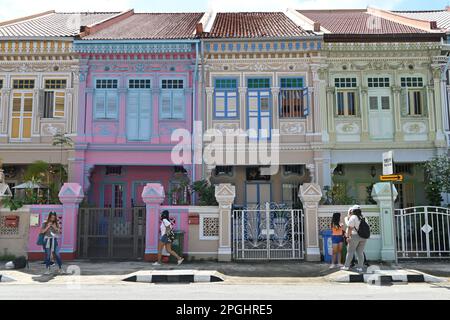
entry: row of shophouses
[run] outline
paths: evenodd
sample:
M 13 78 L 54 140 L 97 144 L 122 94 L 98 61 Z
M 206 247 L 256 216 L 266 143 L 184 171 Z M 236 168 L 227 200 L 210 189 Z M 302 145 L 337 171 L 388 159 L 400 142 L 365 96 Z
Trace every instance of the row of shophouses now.
M 91 207 L 126 208 L 143 206 L 142 191 L 146 183 L 160 183 L 166 191 L 165 205 L 190 204 L 193 200 L 186 186 L 201 179 L 209 179 L 213 184 L 232 183 L 236 189 L 235 204 L 246 206 L 267 202 L 297 206 L 299 187 L 306 182 L 320 185 L 325 195 L 329 189 L 360 204 L 370 204 L 370 186 L 379 181 L 383 151 L 394 150 L 397 172 L 406 178 L 397 188 L 399 195 L 397 206 L 401 208 L 427 204 L 424 192 L 424 173 L 420 164 L 434 156 L 447 153 L 450 137 L 449 114 L 448 46 L 445 33 L 450 30 L 450 10 L 392 12 L 368 7 L 360 10 L 288 10 L 284 12 L 207 13 L 137 13 L 132 10 L 122 12 L 78 13 L 47 12 L 0 23 L 0 154 L 6 182 L 12 187 L 23 182 L 23 174 L 27 166 L 38 160 L 68 165 L 68 181 L 80 184 Z M 240 143 L 225 142 L 226 150 L 235 152 L 235 160 L 216 156 L 215 164 L 202 159 L 202 153 L 207 153 L 209 136 L 238 129 L 251 130 Z M 267 174 L 262 163 L 251 156 L 255 152 L 250 142 L 267 140 L 271 150 L 279 155 L 279 170 L 274 174 Z M 75 142 L 71 147 L 60 148 L 52 145 L 53 137 L 58 132 L 64 133 Z M 173 150 L 176 145 L 185 147 L 180 164 L 173 161 Z M 182 142 L 172 139 L 181 128 L 194 135 Z

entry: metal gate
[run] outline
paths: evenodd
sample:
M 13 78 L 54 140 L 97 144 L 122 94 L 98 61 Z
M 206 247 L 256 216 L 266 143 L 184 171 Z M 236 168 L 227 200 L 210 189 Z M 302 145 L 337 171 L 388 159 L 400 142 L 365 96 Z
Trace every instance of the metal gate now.
M 419 258 L 446 258 L 450 257 L 450 209 L 438 207 L 411 207 L 413 208 L 399 209 L 395 210 L 395 221 L 397 249 L 397 254 L 399 258 L 408 258 L 412 259 Z
M 135 259 L 144 257 L 145 245 L 145 226 L 146 208 L 82 208 L 79 210 L 78 223 L 78 253 L 80 258 L 117 259 Z
M 302 210 L 273 208 L 270 204 L 266 204 L 263 208 L 236 210 L 233 211 L 233 258 L 236 260 L 287 260 L 304 259 L 304 218 Z

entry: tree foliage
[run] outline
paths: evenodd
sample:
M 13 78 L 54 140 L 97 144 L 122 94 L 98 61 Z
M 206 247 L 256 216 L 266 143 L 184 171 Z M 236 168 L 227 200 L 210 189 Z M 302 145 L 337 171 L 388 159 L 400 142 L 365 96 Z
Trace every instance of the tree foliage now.
M 428 161 L 424 163 L 425 177 L 426 181 L 425 188 L 426 196 L 430 204 L 431 205 L 440 206 L 442 201 L 441 193 L 450 193 L 450 161 L 449 156 L 443 155 L 435 157 Z

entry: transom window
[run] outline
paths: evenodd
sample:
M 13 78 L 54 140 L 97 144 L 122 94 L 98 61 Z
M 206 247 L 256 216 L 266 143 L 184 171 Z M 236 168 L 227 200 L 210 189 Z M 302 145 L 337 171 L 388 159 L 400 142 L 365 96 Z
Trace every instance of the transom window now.
M 162 89 L 183 89 L 184 87 L 184 80 L 180 79 L 165 79 L 163 80 L 162 81 Z
M 255 79 L 248 79 L 248 88 L 251 89 L 270 88 L 270 79 L 268 78 L 257 78 Z
M 106 170 L 105 175 L 121 175 L 122 171 L 122 166 L 106 166 Z
M 237 79 L 215 79 L 215 94 L 214 92 L 215 99 L 215 104 L 214 109 L 216 118 L 236 118 L 237 116 L 238 97 L 237 88 Z
M 390 87 L 390 79 L 387 77 L 378 77 L 374 78 L 368 78 L 368 87 L 373 88 L 385 88 Z
M 356 88 L 357 86 L 357 79 L 355 78 L 335 78 L 335 87 L 340 88 Z
M 17 80 L 13 80 L 13 89 L 33 89 L 35 86 L 35 80 L 29 79 L 19 79 Z
M 129 88 L 132 89 L 151 89 L 151 80 L 149 79 L 130 79 L 129 82 Z
M 303 87 L 303 78 L 299 77 L 299 78 L 281 78 L 280 103 L 280 118 L 292 118 L 305 117 L 309 113 L 308 106 L 308 89 Z
M 96 82 L 96 88 L 99 89 L 117 89 L 118 87 L 118 80 L 116 79 L 97 79 Z
M 401 86 L 404 87 L 422 87 L 424 86 L 423 79 L 422 77 L 402 77 L 401 80 Z
M 67 86 L 67 80 L 63 79 L 47 79 L 49 80 L 45 80 L 45 88 L 48 89 L 65 89 Z
M 215 170 L 215 174 L 216 176 L 225 175 L 232 176 L 233 171 L 233 167 L 231 166 L 216 166 Z
M 237 80 L 235 79 L 216 79 L 215 82 L 215 88 L 218 89 L 237 89 Z
M 303 88 L 304 86 L 303 82 L 303 78 L 282 78 L 281 81 L 281 88 Z
M 303 165 L 285 165 L 283 166 L 284 170 L 284 174 L 287 175 L 293 175 L 291 174 L 300 175 L 304 175 L 305 170 L 305 166 Z

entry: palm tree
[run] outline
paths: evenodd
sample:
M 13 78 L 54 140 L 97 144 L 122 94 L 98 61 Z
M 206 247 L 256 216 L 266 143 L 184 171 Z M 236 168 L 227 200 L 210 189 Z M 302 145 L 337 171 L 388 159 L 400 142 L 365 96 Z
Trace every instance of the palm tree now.
M 60 146 L 60 153 L 61 155 L 60 162 L 61 169 L 59 170 L 60 182 L 61 187 L 63 183 L 62 175 L 63 163 L 62 165 L 63 157 L 63 147 L 71 147 L 73 144 L 73 140 L 64 133 L 63 133 L 59 131 L 53 136 L 53 141 L 52 145 L 55 146 Z

